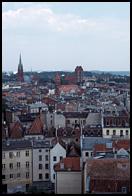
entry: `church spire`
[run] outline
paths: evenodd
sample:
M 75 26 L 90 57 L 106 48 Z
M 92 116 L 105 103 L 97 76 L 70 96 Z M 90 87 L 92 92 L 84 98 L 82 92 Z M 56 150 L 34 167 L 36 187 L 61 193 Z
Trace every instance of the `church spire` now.
M 21 58 L 21 54 L 20 52 L 19 64 L 22 64 Z
M 24 81 L 23 72 L 23 67 L 21 57 L 21 52 L 19 58 L 18 71 L 18 80 L 20 81 Z

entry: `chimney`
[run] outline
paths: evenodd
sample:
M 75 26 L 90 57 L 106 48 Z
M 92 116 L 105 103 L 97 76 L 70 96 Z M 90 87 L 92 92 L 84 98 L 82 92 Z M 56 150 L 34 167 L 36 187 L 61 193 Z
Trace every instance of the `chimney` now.
M 60 165 L 60 169 L 63 170 L 64 170 L 64 163 L 61 162 Z

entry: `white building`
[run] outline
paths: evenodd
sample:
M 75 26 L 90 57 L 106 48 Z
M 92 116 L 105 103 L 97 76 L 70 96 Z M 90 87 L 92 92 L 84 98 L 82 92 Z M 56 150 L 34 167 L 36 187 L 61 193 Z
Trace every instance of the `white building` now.
M 106 127 L 108 128 L 104 127 L 103 130 L 103 137 L 106 138 L 118 138 L 129 139 L 130 137 L 130 128 L 126 127 L 127 128 L 122 127 L 118 128 L 120 127 Z
M 65 151 L 64 147 L 62 147 L 58 142 L 50 151 L 50 170 L 51 180 L 54 184 L 55 182 L 55 177 L 54 164 L 55 164 L 61 160 L 62 158 L 66 157 L 66 149 Z
M 53 127 L 57 129 L 60 127 L 65 127 L 65 117 L 62 113 L 56 112 L 47 112 L 46 115 L 46 127 L 49 129 Z

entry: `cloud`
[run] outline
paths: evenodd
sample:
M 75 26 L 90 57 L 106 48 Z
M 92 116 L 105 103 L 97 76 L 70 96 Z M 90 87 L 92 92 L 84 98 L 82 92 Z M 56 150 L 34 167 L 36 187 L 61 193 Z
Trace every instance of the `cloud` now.
M 40 31 L 38 30 L 45 31 L 62 33 L 66 33 L 67 35 L 71 35 L 78 34 L 83 35 L 89 33 L 103 33 L 103 32 L 109 35 L 110 35 L 110 31 L 115 32 L 115 35 L 116 33 L 123 31 L 125 36 L 127 31 L 128 33 L 128 25 L 126 21 L 122 22 L 118 20 L 110 20 L 98 18 L 81 18 L 80 16 L 72 14 L 58 14 L 54 12 L 53 12 L 51 8 L 40 8 L 39 6 L 35 7 L 30 7 L 22 8 L 15 10 L 11 10 L 3 12 L 2 17 L 2 29 L 5 30 L 13 30 L 14 29 L 20 33 L 21 29 L 30 30 L 32 33 L 34 29 Z

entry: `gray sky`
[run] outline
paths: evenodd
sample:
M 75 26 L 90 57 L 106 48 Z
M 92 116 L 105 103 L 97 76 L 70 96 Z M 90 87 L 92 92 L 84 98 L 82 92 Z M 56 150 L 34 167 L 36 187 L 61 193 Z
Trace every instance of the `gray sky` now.
M 23 66 L 25 71 L 35 70 L 42 71 L 47 71 L 62 70 L 73 71 L 75 67 L 81 65 L 85 71 L 93 70 L 112 71 L 130 71 L 130 3 L 126 2 L 126 3 L 121 2 L 117 3 L 112 2 L 108 3 L 83 3 L 62 3 L 18 2 L 11 2 L 5 3 L 2 3 L 2 63 L 3 71 L 16 71 L 18 66 L 19 56 L 21 51 Z

